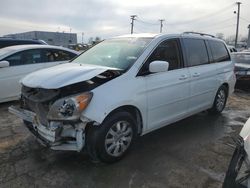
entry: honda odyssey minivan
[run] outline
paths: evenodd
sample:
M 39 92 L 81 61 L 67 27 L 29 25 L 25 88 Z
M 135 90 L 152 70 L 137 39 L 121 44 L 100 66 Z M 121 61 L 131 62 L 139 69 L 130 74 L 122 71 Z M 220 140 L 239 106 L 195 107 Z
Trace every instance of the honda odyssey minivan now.
M 19 107 L 11 106 L 8 110 L 23 119 L 25 124 L 42 144 L 54 150 L 67 150 L 80 151 L 85 148 L 88 153 L 93 159 L 105 162 L 114 162 L 122 158 L 130 149 L 137 136 L 140 136 L 202 111 L 207 110 L 214 114 L 220 114 L 225 107 L 228 96 L 233 92 L 235 83 L 234 66 L 231 60 L 229 52 L 224 42 L 210 35 L 189 32 L 181 34 L 162 34 L 158 35 L 150 34 L 138 34 L 122 36 L 108 39 L 87 50 L 76 58 L 70 63 L 34 72 L 22 79 L 22 87 L 20 103 Z

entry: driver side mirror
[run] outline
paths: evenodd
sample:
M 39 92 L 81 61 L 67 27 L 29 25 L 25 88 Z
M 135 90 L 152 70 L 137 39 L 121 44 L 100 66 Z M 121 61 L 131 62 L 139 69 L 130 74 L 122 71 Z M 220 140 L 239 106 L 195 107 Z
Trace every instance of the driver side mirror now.
M 158 61 L 154 61 L 149 64 L 149 71 L 152 73 L 164 72 L 168 71 L 169 67 L 169 63 L 165 61 L 160 61 L 156 60 Z
M 9 65 L 10 65 L 8 61 L 0 61 L 0 68 L 9 67 Z

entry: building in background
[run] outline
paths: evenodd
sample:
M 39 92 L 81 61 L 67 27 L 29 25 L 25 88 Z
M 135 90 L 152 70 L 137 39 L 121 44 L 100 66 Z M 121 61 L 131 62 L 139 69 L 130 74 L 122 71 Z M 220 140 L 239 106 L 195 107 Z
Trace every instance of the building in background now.
M 29 32 L 20 33 L 14 34 L 10 34 L 3 36 L 6 37 L 16 39 L 26 39 L 41 40 L 45 41 L 47 44 L 59 46 L 68 47 L 69 44 L 76 44 L 77 42 L 77 34 L 75 33 L 66 33 L 56 32 L 38 31 L 31 31 Z

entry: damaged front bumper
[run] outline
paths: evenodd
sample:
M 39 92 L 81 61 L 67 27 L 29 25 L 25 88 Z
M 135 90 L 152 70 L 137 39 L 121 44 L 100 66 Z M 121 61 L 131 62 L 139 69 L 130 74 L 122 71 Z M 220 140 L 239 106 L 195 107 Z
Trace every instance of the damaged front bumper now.
M 85 144 L 85 129 L 87 122 L 81 122 L 83 121 L 75 122 L 72 124 L 61 121 L 50 121 L 47 125 L 43 125 L 39 120 L 38 116 L 33 112 L 19 107 L 13 106 L 12 106 L 8 108 L 9 112 L 15 115 L 24 120 L 26 126 L 41 144 L 50 148 L 54 150 L 64 150 L 81 151 Z

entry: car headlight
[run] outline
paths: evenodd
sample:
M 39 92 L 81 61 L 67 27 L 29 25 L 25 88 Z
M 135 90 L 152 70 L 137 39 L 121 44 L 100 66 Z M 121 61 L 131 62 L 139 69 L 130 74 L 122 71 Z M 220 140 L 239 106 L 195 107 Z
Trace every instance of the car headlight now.
M 54 103 L 50 108 L 47 118 L 50 120 L 76 120 L 80 118 L 81 113 L 88 105 L 93 95 L 93 93 L 91 92 L 87 92 L 79 95 L 76 95 L 63 98 L 56 101 Z

